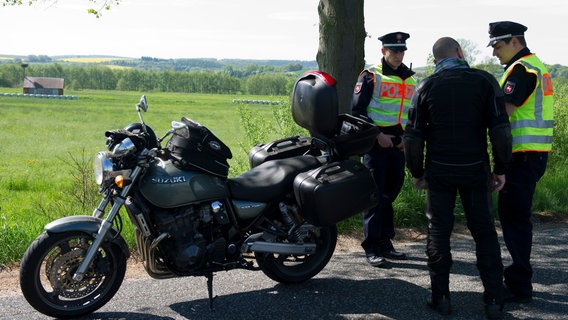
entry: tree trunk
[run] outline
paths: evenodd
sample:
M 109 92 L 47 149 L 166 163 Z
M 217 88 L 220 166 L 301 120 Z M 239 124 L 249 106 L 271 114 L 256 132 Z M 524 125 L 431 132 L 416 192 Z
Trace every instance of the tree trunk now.
M 350 113 L 353 90 L 358 75 L 364 67 L 364 44 L 366 33 L 364 26 L 364 0 L 320 0 L 318 7 L 319 19 L 319 48 L 316 59 L 320 70 L 329 74 L 335 78 L 337 82 L 339 113 Z

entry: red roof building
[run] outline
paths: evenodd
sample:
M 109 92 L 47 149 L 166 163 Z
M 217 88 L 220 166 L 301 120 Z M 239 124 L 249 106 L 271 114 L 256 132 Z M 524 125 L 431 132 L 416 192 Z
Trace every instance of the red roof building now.
M 34 77 L 25 77 L 23 84 L 23 94 L 31 94 L 54 95 L 63 95 L 64 91 L 64 78 L 56 78 Z

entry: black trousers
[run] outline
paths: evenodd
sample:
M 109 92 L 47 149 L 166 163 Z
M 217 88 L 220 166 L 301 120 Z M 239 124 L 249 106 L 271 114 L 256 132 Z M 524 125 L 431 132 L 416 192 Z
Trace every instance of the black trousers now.
M 513 153 L 513 160 L 506 178 L 506 183 L 498 198 L 498 210 L 505 243 L 512 259 L 512 264 L 505 269 L 504 281 L 508 288 L 515 294 L 522 297 L 532 297 L 532 282 L 533 269 L 530 262 L 533 234 L 533 226 L 530 219 L 532 214 L 531 208 L 534 194 L 538 180 L 542 177 L 546 169 L 548 157 L 548 153 L 533 152 L 529 153 Z
M 491 208 L 491 175 L 489 166 L 484 164 L 462 167 L 439 165 L 428 165 L 426 172 L 427 187 L 427 215 L 429 219 L 427 245 L 428 266 L 431 280 L 433 298 L 437 299 L 444 295 L 449 295 L 449 282 L 450 270 L 453 262 L 451 253 L 450 238 L 454 224 L 454 210 L 458 192 L 461 199 L 467 222 L 467 226 L 475 242 L 477 266 L 484 288 L 484 302 L 489 302 L 494 298 L 499 304 L 502 300 L 502 287 L 503 267 L 500 249 Z
M 404 153 L 400 150 L 396 148 L 381 148 L 376 146 L 363 156 L 363 163 L 371 172 L 378 188 L 379 202 L 377 206 L 363 212 L 363 223 L 364 239 L 361 244 L 366 254 L 381 254 L 382 251 L 388 251 L 394 249 L 391 240 L 395 237 L 394 218 L 394 210 L 392 204 L 400 193 L 404 182 L 405 170 L 405 162 Z

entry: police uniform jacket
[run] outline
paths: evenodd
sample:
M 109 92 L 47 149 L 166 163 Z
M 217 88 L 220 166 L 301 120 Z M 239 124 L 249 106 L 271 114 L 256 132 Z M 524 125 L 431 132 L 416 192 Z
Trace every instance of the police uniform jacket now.
M 528 48 L 524 48 L 514 56 L 505 68 L 505 72 L 501 80 L 501 84 L 505 95 L 505 102 L 510 102 L 518 108 L 509 118 L 511 123 L 513 139 L 513 153 L 520 152 L 549 152 L 552 147 L 553 126 L 554 126 L 552 81 L 545 66 Z
M 536 85 L 536 77 L 532 74 L 527 73 L 525 69 L 522 65 L 516 65 L 512 71 L 507 80 L 514 82 L 515 86 L 515 90 L 510 93 L 505 95 L 505 101 L 510 102 L 518 106 L 523 104 L 534 89 Z M 532 54 L 528 48 L 524 48 L 518 52 L 504 68 L 506 70 L 515 62 L 524 56 Z
M 425 162 L 426 169 L 430 163 L 453 166 L 477 165 L 481 163 L 489 163 L 489 156 L 487 150 L 487 133 L 488 131 L 493 151 L 494 163 L 493 171 L 497 174 L 505 174 L 511 158 L 511 137 L 510 126 L 504 103 L 503 93 L 494 77 L 485 71 L 469 68 L 447 69 L 431 75 L 419 84 L 411 102 L 408 121 L 404 135 L 405 149 L 407 166 L 413 177 L 419 178 L 424 176 L 424 159 L 423 152 L 426 141 L 428 145 Z
M 352 107 L 352 113 L 353 115 L 364 119 L 372 123 L 373 122 L 368 115 L 367 110 L 373 95 L 375 83 L 374 82 L 374 73 L 370 70 L 365 70 L 359 75 L 353 96 Z M 383 74 L 386 75 L 392 75 L 397 76 L 404 80 L 413 76 L 416 73 L 413 71 L 404 64 L 402 64 L 395 70 L 385 62 L 384 58 L 381 59 Z M 380 127 L 381 132 L 385 134 L 391 134 L 395 136 L 402 136 L 404 127 L 398 125 L 396 126 Z

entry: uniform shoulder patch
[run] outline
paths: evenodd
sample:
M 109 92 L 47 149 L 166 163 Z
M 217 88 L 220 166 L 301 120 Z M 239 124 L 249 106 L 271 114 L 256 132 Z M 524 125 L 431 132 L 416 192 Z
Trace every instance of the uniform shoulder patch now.
M 357 82 L 354 89 L 354 93 L 358 94 L 359 93 L 360 93 L 362 86 L 362 82 Z
M 507 81 L 504 86 L 503 89 L 504 93 L 507 94 L 512 94 L 515 88 L 515 83 L 511 81 Z

